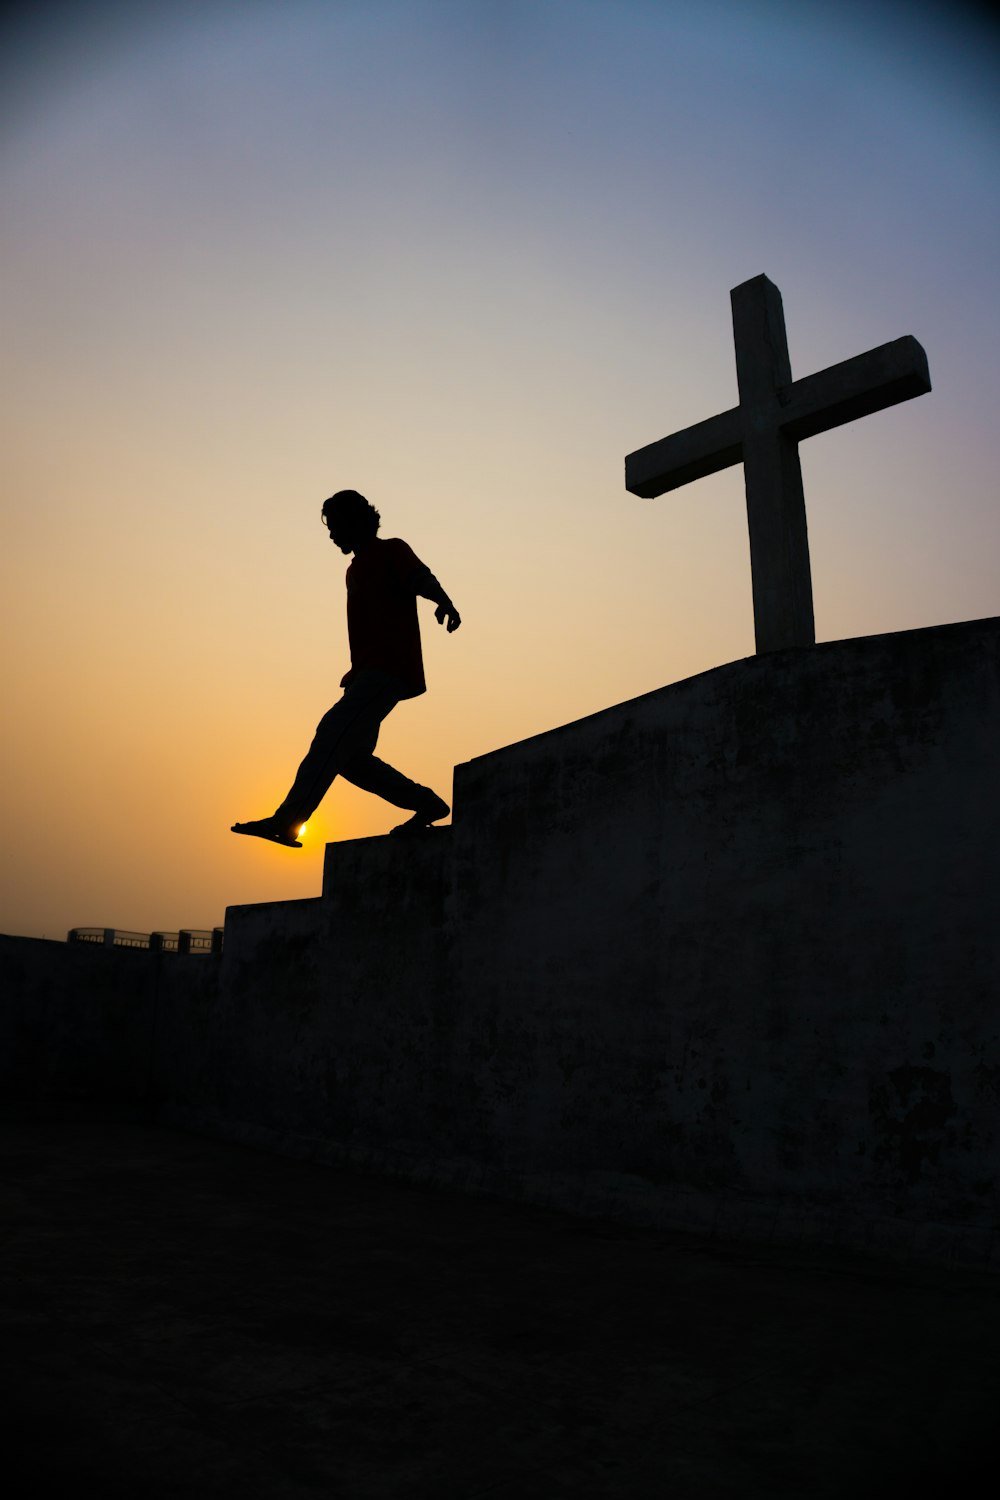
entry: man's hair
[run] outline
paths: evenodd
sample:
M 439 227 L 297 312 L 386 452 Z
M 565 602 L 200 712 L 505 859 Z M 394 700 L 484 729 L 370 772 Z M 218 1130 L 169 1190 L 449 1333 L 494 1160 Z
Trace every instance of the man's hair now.
M 337 492 L 324 501 L 321 512 L 324 522 L 329 515 L 336 514 L 349 521 L 352 526 L 361 531 L 369 531 L 373 537 L 379 529 L 381 519 L 379 511 L 362 495 L 354 490 L 346 489 Z

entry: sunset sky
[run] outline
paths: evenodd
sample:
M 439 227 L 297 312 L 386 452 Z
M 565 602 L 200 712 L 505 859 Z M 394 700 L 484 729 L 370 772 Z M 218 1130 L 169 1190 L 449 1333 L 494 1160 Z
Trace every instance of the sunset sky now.
M 70 926 L 212 927 L 231 903 L 318 895 L 324 842 L 386 831 L 398 812 L 337 782 L 296 853 L 232 836 L 229 824 L 273 810 L 347 666 L 342 557 L 325 538 L 318 507 L 336 488 L 358 487 L 383 511 L 383 535 L 405 537 L 451 592 L 465 623 L 447 637 L 422 605 L 429 692 L 388 720 L 379 754 L 449 797 L 454 764 L 750 653 L 754 643 L 742 470 L 736 468 L 653 501 L 623 490 L 625 453 L 736 403 L 729 288 L 763 271 L 782 289 L 794 376 L 801 376 L 908 333 L 928 351 L 933 393 L 802 444 L 818 638 L 823 641 L 1000 613 L 1000 34 L 980 8 L 845 0 L 290 0 L 112 5 L 80 3 L 30 7 L 31 21 L 5 22 L 0 155 L 3 364 L 4 860 L 0 931 L 61 938 Z

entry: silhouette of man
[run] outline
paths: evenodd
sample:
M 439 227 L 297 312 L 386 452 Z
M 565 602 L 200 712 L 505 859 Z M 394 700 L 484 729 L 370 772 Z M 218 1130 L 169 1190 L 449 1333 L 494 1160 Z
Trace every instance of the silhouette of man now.
M 270 817 L 232 825 L 232 831 L 300 849 L 297 833 L 315 810 L 337 775 L 399 807 L 413 811 L 412 817 L 392 830 L 395 835 L 420 832 L 449 813 L 449 805 L 432 790 L 414 782 L 373 755 L 382 721 L 401 699 L 416 697 L 426 691 L 416 602 L 418 595 L 436 604 L 435 618 L 451 633 L 461 625 L 460 614 L 436 578 L 403 540 L 378 538 L 380 514 L 360 493 L 343 489 L 323 502 L 322 518 L 332 540 L 344 554 L 355 554 L 346 574 L 348 631 L 352 665 L 342 680 L 343 696 L 321 719 L 311 745 L 285 798 Z

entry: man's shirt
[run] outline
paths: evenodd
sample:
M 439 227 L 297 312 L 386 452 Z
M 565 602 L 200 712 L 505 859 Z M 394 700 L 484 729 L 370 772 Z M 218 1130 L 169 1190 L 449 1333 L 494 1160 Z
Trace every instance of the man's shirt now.
M 346 574 L 348 631 L 351 655 L 351 668 L 341 682 L 346 687 L 358 672 L 369 668 L 390 673 L 406 683 L 405 697 L 417 696 L 426 691 L 413 575 L 424 567 L 407 543 L 399 539 L 376 539 L 352 560 Z

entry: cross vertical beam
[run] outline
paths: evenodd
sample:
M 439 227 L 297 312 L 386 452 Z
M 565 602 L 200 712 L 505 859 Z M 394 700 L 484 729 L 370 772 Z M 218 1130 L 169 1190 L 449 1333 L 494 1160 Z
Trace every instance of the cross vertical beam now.
M 793 645 L 810 645 L 816 642 L 804 492 L 797 443 L 783 432 L 778 393 L 792 384 L 781 296 L 776 286 L 763 276 L 737 286 L 731 293 L 738 384 L 743 431 L 742 446 L 749 535 L 756 648 L 758 653 Z
M 931 390 L 926 355 L 916 339 L 908 335 L 793 383 L 780 292 L 765 276 L 758 276 L 733 289 L 731 297 L 740 405 L 644 447 L 626 457 L 626 489 L 640 496 L 654 497 L 742 461 L 745 468 L 756 644 L 757 652 L 815 643 L 807 529 L 798 441 Z

